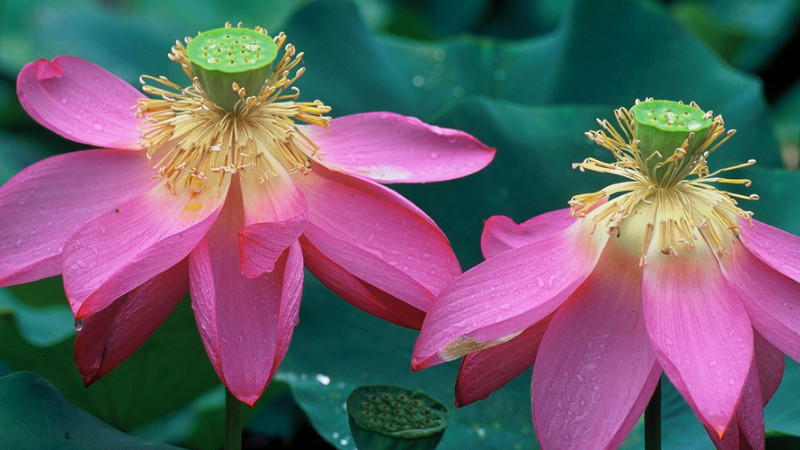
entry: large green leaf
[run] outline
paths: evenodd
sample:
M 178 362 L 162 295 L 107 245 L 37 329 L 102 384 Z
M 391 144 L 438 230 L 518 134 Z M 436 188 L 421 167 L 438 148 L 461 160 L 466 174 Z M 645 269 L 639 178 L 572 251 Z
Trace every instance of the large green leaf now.
M 138 449 L 142 448 L 163 449 L 175 448 L 166 445 L 145 441 L 125 434 L 103 423 L 75 406 L 65 399 L 51 383 L 35 374 L 22 372 L 0 378 L 0 404 L 4 405 L 0 410 L 0 447 L 20 449 L 27 448 L 90 449 Z
M 0 289 L 0 353 L 0 357 L 15 370 L 34 371 L 50 380 L 70 401 L 107 423 L 122 430 L 130 431 L 181 409 L 193 400 L 219 384 L 219 380 L 210 365 L 199 338 L 188 301 L 183 302 L 138 352 L 104 378 L 85 388 L 72 359 L 72 346 L 74 333 L 72 316 L 55 279 L 28 284 L 25 288 L 38 287 L 43 296 L 61 301 L 47 306 L 30 306 L 12 294 L 18 290 Z M 48 327 L 46 333 L 38 331 Z
M 775 55 L 791 36 L 797 21 L 800 4 L 793 0 L 748 0 L 732 2 L 725 0 L 678 0 L 669 5 L 672 14 L 719 54 L 733 65 L 743 70 L 753 71 L 761 67 Z
M 800 215 L 796 206 L 800 200 L 800 172 L 777 169 L 767 169 L 757 165 L 737 173 L 742 177 L 752 180 L 752 185 L 748 190 L 759 195 L 759 200 L 745 205 L 755 213 L 754 218 L 758 220 L 783 229 L 796 235 L 800 235 Z
M 321 99 L 332 106 L 334 116 L 370 110 L 389 110 L 430 120 L 450 102 L 477 95 L 524 104 L 592 104 L 630 106 L 636 98 L 653 97 L 699 102 L 704 108 L 726 113 L 729 122 L 743 130 L 738 140 L 749 143 L 752 135 L 767 136 L 772 153 L 758 155 L 765 165 L 779 165 L 779 160 L 765 115 L 767 110 L 758 81 L 728 67 L 662 9 L 643 2 L 603 2 L 575 1 L 559 28 L 547 34 L 525 40 L 503 41 L 469 36 L 437 42 L 427 43 L 372 33 L 360 20 L 355 8 L 346 3 L 330 2 L 314 3 L 300 10 L 286 27 L 292 41 L 305 52 L 308 71 L 300 85 L 304 96 Z
M 391 384 L 426 392 L 450 408 L 450 424 L 439 447 L 443 450 L 461 448 L 468 442 L 471 448 L 531 448 L 535 441 L 532 427 L 530 407 L 530 371 L 484 401 L 459 409 L 453 408 L 454 398 L 453 389 L 457 364 L 448 364 L 415 373 L 410 369 L 410 356 L 417 332 L 383 322 L 341 301 L 315 280 L 310 279 L 306 284 L 301 312 L 301 322 L 295 332 L 292 345 L 276 377 L 289 384 L 296 399 L 309 416 L 313 424 L 322 437 L 339 448 L 354 448 L 349 430 L 345 401 L 350 392 L 358 386 L 369 384 Z
M 415 35 L 414 21 L 392 20 L 397 6 L 378 0 L 357 2 L 313 2 L 302 8 L 285 26 L 290 38 L 305 55 L 307 72 L 298 82 L 303 99 L 319 98 L 332 106 L 334 116 L 381 109 L 417 116 L 440 125 L 464 129 L 498 150 L 496 160 L 483 172 L 454 182 L 396 188 L 422 207 L 443 227 L 465 269 L 480 262 L 479 240 L 483 219 L 499 213 L 521 221 L 551 209 L 562 208 L 573 194 L 603 187 L 610 178 L 571 170 L 570 164 L 589 156 L 608 158 L 607 152 L 587 141 L 582 132 L 597 128 L 594 117 L 611 117 L 612 110 L 646 96 L 691 100 L 724 115 L 728 126 L 741 130 L 711 161 L 712 169 L 756 157 L 760 166 L 743 172 L 762 199 L 751 206 L 758 218 L 797 233 L 800 229 L 792 204 L 797 203 L 796 174 L 769 169 L 780 164 L 759 81 L 727 66 L 657 4 L 631 1 L 609 2 L 505 2 L 495 16 L 481 16 L 485 2 L 475 1 L 459 16 L 432 8 L 429 17 L 445 17 L 450 21 L 428 35 L 448 35 L 471 29 L 486 34 L 425 42 L 375 32 L 376 25 L 406 36 Z M 71 321 L 57 278 L 13 289 L 0 306 L 0 355 L 12 368 L 36 370 L 46 376 L 74 403 L 115 426 L 170 442 L 195 434 L 192 444 L 211 437 L 191 430 L 201 427 L 213 435 L 211 423 L 220 416 L 218 382 L 201 347 L 187 301 L 140 351 L 113 373 L 87 390 L 83 388 L 71 360 Z M 212 1 L 30 2 L 5 0 L 0 18 L 0 65 L 10 81 L 24 62 L 65 52 L 93 60 L 133 83 L 141 73 L 165 74 L 184 84 L 179 68 L 164 57 L 174 40 L 228 20 L 265 25 L 273 31 L 294 9 L 310 2 Z M 314 281 L 309 281 L 295 338 L 278 378 L 288 385 L 323 437 L 339 447 L 352 447 L 342 404 L 351 389 L 361 384 L 392 383 L 423 390 L 451 406 L 455 364 L 410 373 L 409 363 L 415 332 L 385 324 L 344 304 Z M 530 416 L 529 371 L 485 401 L 457 410 L 441 447 L 530 448 L 535 445 Z M 711 444 L 680 396 L 665 386 L 665 443 L 672 448 L 707 447 Z M 767 412 L 769 429 L 797 434 L 789 422 L 799 416 L 790 406 L 800 391 L 800 381 L 787 368 L 787 377 Z M 7 177 L 41 155 L 29 157 L 27 141 L 15 139 L 0 142 L 0 176 Z M 508 16 L 526 24 L 540 23 L 529 30 L 507 29 Z M 29 136 L 41 133 L 3 122 L 0 126 Z M 627 447 L 640 447 L 641 429 L 637 428 Z M 59 325 L 40 333 L 53 313 Z M 14 88 L 7 83 L 0 94 L 6 103 Z M 547 18 L 529 17 L 529 11 L 547 11 Z M 525 37 L 517 40 L 495 39 L 487 36 Z

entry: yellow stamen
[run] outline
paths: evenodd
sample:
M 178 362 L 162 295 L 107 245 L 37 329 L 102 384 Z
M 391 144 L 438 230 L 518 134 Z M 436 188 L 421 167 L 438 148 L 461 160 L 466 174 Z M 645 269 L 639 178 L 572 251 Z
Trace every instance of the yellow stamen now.
M 714 117 L 707 135 L 691 153 L 686 151 L 695 134 L 691 133 L 682 146 L 675 149 L 670 156 L 655 152 L 645 159 L 640 152 L 635 123 L 629 110 L 622 108 L 614 112 L 621 132 L 607 121 L 597 121 L 603 129 L 586 133 L 589 138 L 612 153 L 615 159 L 612 164 L 589 158 L 580 163 L 573 164 L 573 168 L 621 176 L 631 181 L 613 184 L 597 192 L 575 195 L 570 202 L 572 215 L 591 221 L 592 229 L 601 228 L 624 239 L 641 254 L 640 265 L 646 265 L 646 255 L 651 245 L 658 245 L 662 253 L 677 257 L 684 251 L 692 251 L 696 245 L 704 243 L 718 254 L 723 254 L 740 230 L 739 218 L 750 219 L 753 213 L 739 208 L 735 198 L 755 200 L 759 197 L 754 194 L 747 196 L 719 190 L 711 184 L 718 183 L 750 186 L 750 180 L 718 177 L 720 173 L 753 165 L 755 160 L 709 173 L 707 157 L 736 132 L 730 129 L 726 134 L 721 116 Z M 621 194 L 604 203 L 600 202 L 617 194 Z M 657 162 L 651 163 L 650 158 L 657 158 Z M 711 118 L 709 111 L 704 118 Z
M 172 190 L 187 188 L 197 191 L 223 182 L 224 174 L 252 171 L 260 182 L 283 171 L 294 172 L 308 172 L 311 168 L 311 159 L 319 149 L 297 126 L 297 121 L 327 128 L 331 117 L 325 116 L 331 109 L 318 100 L 311 102 L 296 102 L 300 92 L 293 84 L 304 72 L 304 67 L 297 68 L 302 62 L 303 53 L 298 53 L 292 44 L 285 44 L 286 36 L 282 32 L 273 38 L 277 46 L 284 49 L 283 55 L 274 64 L 260 91 L 250 93 L 235 83 L 230 87 L 241 98 L 230 112 L 213 103 L 200 86 L 188 59 L 185 46 L 177 41 L 169 58 L 178 63 L 192 82 L 189 87 L 181 87 L 164 77 L 154 77 L 145 75 L 140 78 L 144 92 L 157 98 L 144 98 L 139 100 L 137 115 L 144 119 L 140 127 L 141 144 L 147 148 L 147 157 L 154 161 L 154 168 Z M 262 28 L 256 27 L 256 31 L 267 34 Z M 185 38 L 187 45 L 192 38 Z

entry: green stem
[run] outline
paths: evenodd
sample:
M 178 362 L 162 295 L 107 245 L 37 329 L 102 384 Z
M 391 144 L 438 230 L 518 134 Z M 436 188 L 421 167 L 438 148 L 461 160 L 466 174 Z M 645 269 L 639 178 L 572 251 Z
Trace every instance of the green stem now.
M 645 450 L 661 450 L 661 380 L 659 379 L 655 390 L 647 406 L 644 414 Z
M 225 450 L 241 450 L 242 432 L 242 424 L 241 420 L 242 414 L 242 404 L 230 391 L 226 389 L 225 412 Z

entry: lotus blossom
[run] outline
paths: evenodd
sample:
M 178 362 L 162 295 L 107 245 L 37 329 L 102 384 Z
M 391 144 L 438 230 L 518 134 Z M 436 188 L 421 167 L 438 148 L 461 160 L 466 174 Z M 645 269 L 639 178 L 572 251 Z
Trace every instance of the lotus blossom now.
M 416 370 L 463 356 L 456 384 L 457 406 L 481 400 L 532 365 L 532 419 L 541 448 L 614 448 L 623 442 L 643 413 L 662 373 L 676 386 L 719 448 L 764 448 L 763 407 L 778 387 L 784 369 L 784 354 L 800 361 L 800 238 L 752 219 L 752 213 L 741 209 L 734 199 L 753 198 L 718 190 L 713 183 L 750 184 L 747 180 L 726 179 L 708 170 L 706 160 L 733 131 L 725 133 L 722 117 L 682 103 L 649 100 L 615 112 L 621 132 L 607 121 L 600 121 L 603 130 L 586 133 L 594 142 L 612 151 L 614 164 L 589 158 L 574 167 L 627 178 L 598 192 L 574 196 L 568 209 L 545 213 L 520 224 L 500 215 L 487 219 L 480 243 L 486 260 L 454 280 L 437 297 L 424 322 L 412 358 Z
M 102 68 L 80 58 L 65 56 L 31 62 L 20 71 L 17 88 L 21 105 L 39 123 L 66 138 L 97 148 L 54 156 L 24 169 L 0 189 L 0 287 L 62 274 L 66 294 L 80 330 L 74 348 L 76 363 L 87 385 L 100 378 L 134 353 L 190 290 L 195 316 L 205 349 L 219 377 L 236 397 L 251 405 L 258 399 L 285 355 L 298 315 L 305 266 L 334 292 L 361 309 L 402 326 L 419 328 L 426 310 L 442 287 L 462 272 L 445 236 L 428 216 L 403 197 L 378 183 L 432 182 L 465 176 L 489 164 L 495 152 L 463 132 L 427 125 L 414 118 L 383 112 L 351 115 L 330 120 L 323 102 L 297 102 L 299 91 L 292 85 L 303 72 L 301 56 L 282 34 L 270 38 L 264 30 L 225 26 L 175 44 L 170 57 L 184 69 L 191 82 L 185 89 L 163 77 L 142 77 L 144 95 Z

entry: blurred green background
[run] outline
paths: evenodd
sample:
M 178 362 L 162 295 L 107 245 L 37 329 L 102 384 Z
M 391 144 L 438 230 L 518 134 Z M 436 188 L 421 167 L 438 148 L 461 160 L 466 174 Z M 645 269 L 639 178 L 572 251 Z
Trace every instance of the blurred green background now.
M 725 116 L 726 126 L 739 131 L 710 161 L 712 169 L 754 158 L 760 163 L 738 174 L 752 179 L 761 200 L 744 206 L 758 219 L 800 235 L 800 182 L 798 142 L 800 138 L 799 0 L 684 1 L 493 0 L 421 1 L 91 0 L 52 1 L 0 0 L 0 183 L 37 159 L 82 148 L 43 129 L 23 112 L 15 97 L 15 76 L 26 62 L 67 53 L 91 60 L 137 86 L 140 74 L 163 75 L 186 85 L 181 69 L 166 58 L 173 41 L 229 22 L 263 26 L 273 33 L 283 30 L 304 55 L 307 72 L 298 83 L 304 100 L 319 98 L 332 107 L 333 117 L 365 111 L 388 110 L 468 132 L 498 150 L 494 162 L 480 173 L 453 182 L 393 187 L 427 211 L 448 235 L 465 271 L 481 261 L 479 239 L 484 219 L 503 214 L 520 222 L 545 211 L 565 207 L 571 195 L 604 187 L 606 177 L 572 171 L 570 164 L 589 156 L 608 159 L 606 151 L 589 142 L 582 132 L 597 128 L 595 117 L 611 118 L 613 109 L 646 97 L 692 101 Z M 73 322 L 58 278 L 0 290 L 0 377 L 0 429 L 0 446 L 68 448 L 138 448 L 142 446 L 214 449 L 222 446 L 223 390 L 203 350 L 187 299 L 145 345 L 115 371 L 86 390 L 72 361 Z M 530 409 L 530 370 L 484 401 L 455 410 L 453 391 L 457 362 L 412 374 L 409 361 L 416 333 L 377 320 L 336 298 L 308 275 L 299 324 L 285 361 L 264 397 L 247 414 L 246 448 L 353 448 L 343 403 L 350 391 L 361 384 L 395 384 L 424 391 L 451 407 L 451 424 L 439 448 L 536 449 Z M 798 448 L 800 429 L 800 365 L 788 360 L 783 384 L 765 410 L 770 447 Z M 686 404 L 667 381 L 664 394 L 664 448 L 711 448 L 710 440 Z M 625 448 L 642 448 L 641 423 L 625 444 Z

